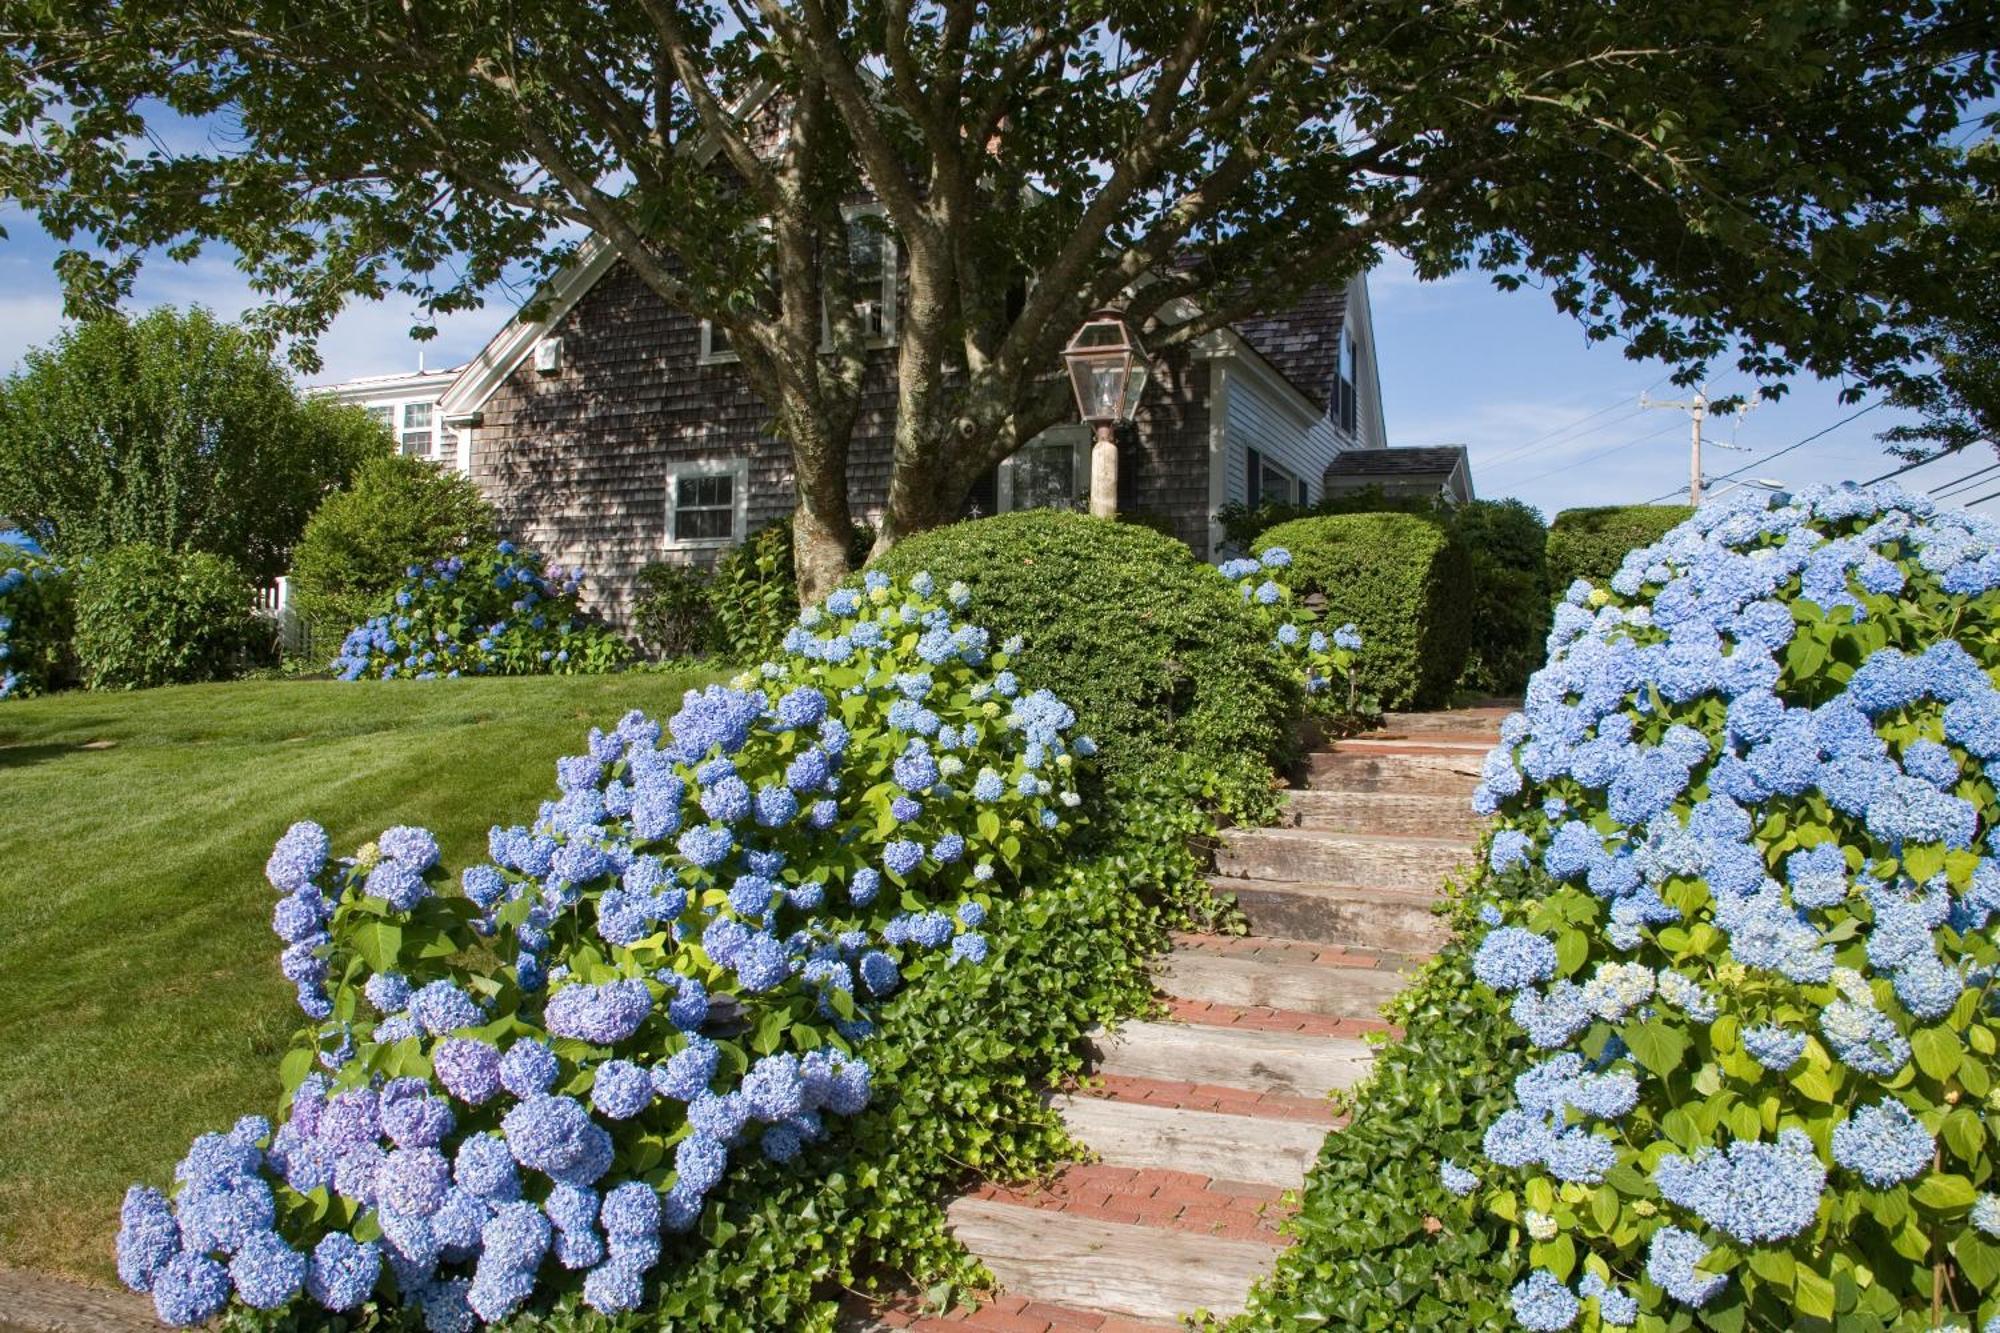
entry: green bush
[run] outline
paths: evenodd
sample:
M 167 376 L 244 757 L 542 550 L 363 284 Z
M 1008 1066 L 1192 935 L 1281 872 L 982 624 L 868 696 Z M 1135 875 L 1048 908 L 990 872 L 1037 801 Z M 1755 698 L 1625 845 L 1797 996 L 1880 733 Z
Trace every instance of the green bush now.
M 774 655 L 799 612 L 791 517 L 787 516 L 761 529 L 718 559 L 708 589 L 721 648 L 738 661 L 757 661 Z M 848 552 L 850 565 L 857 567 L 866 559 L 874 532 L 866 524 L 855 524 Z
M 431 679 L 469 675 L 599 674 L 624 668 L 633 654 L 623 638 L 578 605 L 586 571 L 578 567 L 544 566 L 539 556 L 503 542 L 464 555 L 447 557 L 409 569 L 402 587 L 384 601 L 381 612 L 349 631 L 331 665 L 338 679 Z
M 1550 527 L 1547 544 L 1548 586 L 1558 596 L 1578 577 L 1600 585 L 1607 581 L 1629 551 L 1651 544 L 1691 515 L 1691 508 L 1675 505 L 1636 505 L 1569 509 L 1558 513 Z
M 1052 689 L 1076 709 L 1086 730 L 1101 741 L 1108 773 L 1164 773 L 1181 765 L 1213 779 L 1212 796 L 1233 813 L 1252 812 L 1269 793 L 1268 761 L 1283 761 L 1300 705 L 1299 689 L 1269 646 L 1270 635 L 1233 587 L 1180 543 L 1140 525 L 1110 522 L 1072 513 L 1036 510 L 955 524 L 904 540 L 876 565 L 893 576 L 927 570 L 940 580 L 968 583 L 979 620 L 999 638 L 1022 635 L 1029 649 L 1020 671 L 1025 684 Z
M 69 684 L 74 679 L 74 582 L 70 572 L 42 554 L 12 543 L 0 543 L 0 699 L 31 696 Z
M 299 615 L 327 641 L 368 618 L 385 598 L 402 584 L 408 569 L 494 542 L 494 513 L 470 478 L 420 459 L 392 454 L 363 464 L 349 487 L 328 497 L 312 515 L 295 549 L 291 572 L 293 596 Z
M 92 689 L 127 689 L 224 679 L 238 673 L 258 635 L 250 585 L 240 570 L 228 561 L 205 552 L 173 553 L 146 543 L 120 546 L 90 559 L 78 573 L 75 600 L 75 648 L 85 686 Z
M 1468 653 L 1458 688 L 1483 695 L 1518 695 L 1542 658 L 1551 612 L 1546 559 L 1547 530 L 1538 511 L 1518 500 L 1472 501 L 1449 510 L 1450 530 L 1470 561 L 1473 588 L 1468 629 Z
M 160 308 L 138 319 L 102 318 L 64 330 L 50 345 L 26 352 L 23 370 L 0 383 L 0 512 L 41 536 L 51 556 L 70 564 L 123 543 L 145 542 L 175 551 L 200 550 L 226 557 L 260 581 L 282 575 L 309 516 L 325 494 L 348 480 L 362 461 L 388 453 L 390 436 L 358 407 L 300 395 L 287 371 L 251 331 L 221 322 L 204 310 Z
M 1354 622 L 1364 641 L 1355 669 L 1359 689 L 1388 709 L 1431 706 L 1444 701 L 1459 678 L 1469 648 L 1467 607 L 1473 594 L 1470 563 L 1443 523 L 1432 517 L 1402 513 L 1369 513 L 1297 519 L 1266 530 L 1256 541 L 1257 551 L 1283 546 L 1292 556 L 1290 587 L 1301 597 L 1323 596 L 1327 623 Z
M 632 625 L 637 638 L 646 650 L 658 658 L 678 658 L 705 652 L 716 646 L 718 634 L 710 593 L 710 573 L 697 567 L 656 561 L 645 566 L 637 577 L 638 595 L 633 608 Z

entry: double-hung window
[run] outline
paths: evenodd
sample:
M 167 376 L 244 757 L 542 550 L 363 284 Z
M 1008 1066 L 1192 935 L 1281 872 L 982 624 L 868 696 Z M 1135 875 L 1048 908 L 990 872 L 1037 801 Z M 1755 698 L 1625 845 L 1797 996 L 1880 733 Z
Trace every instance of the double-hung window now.
M 1023 446 L 1001 464 L 998 471 L 998 509 L 1002 512 L 1041 508 L 1074 510 L 1082 507 L 1089 497 L 1089 431 L 1079 423 L 1050 428 Z
M 1340 337 L 1338 369 L 1334 390 L 1334 414 L 1340 427 L 1350 435 L 1356 433 L 1358 426 L 1358 388 L 1361 373 L 1359 348 L 1350 330 L 1343 326 Z
M 894 242 L 883 223 L 881 209 L 871 205 L 857 205 L 846 208 L 848 257 L 856 313 L 864 340 L 882 345 L 895 341 L 898 295 L 897 252 Z M 726 330 L 705 319 L 700 324 L 699 360 L 703 363 L 729 362 L 737 359 Z M 821 349 L 831 348 L 831 321 L 823 308 L 821 326 Z
M 723 459 L 678 463 L 667 469 L 667 545 L 671 548 L 709 548 L 731 545 L 743 539 L 747 512 L 747 459 Z

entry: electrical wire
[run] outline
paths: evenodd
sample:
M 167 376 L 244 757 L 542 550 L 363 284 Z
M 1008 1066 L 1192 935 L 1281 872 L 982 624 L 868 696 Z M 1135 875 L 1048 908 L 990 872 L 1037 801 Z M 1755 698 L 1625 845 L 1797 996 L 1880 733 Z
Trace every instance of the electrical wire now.
M 1574 459 L 1569 459 L 1544 471 L 1511 483 L 1516 488 L 1583 463 L 1645 443 L 1679 427 L 1681 423 L 1670 420 L 1661 428 L 1643 436 L 1585 454 Z
M 1711 478 L 1704 478 L 1704 486 L 1729 480 L 1756 469 L 1776 458 L 1800 448 L 1817 440 L 1883 405 L 1883 400 L 1878 400 L 1821 429 L 1785 447 L 1753 460 L 1738 468 Z M 1680 493 L 1683 487 L 1677 487 L 1643 503 L 1657 503 Z M 1886 474 L 1892 477 L 1900 473 Z
M 1930 498 L 1943 498 L 1950 492 L 1957 491 L 1967 483 L 1996 470 L 2000 470 L 2000 461 L 1985 467 L 1977 469 L 1929 492 Z
M 1580 419 L 1552 429 L 1519 445 L 1508 448 L 1499 454 L 1481 461 L 1481 470 L 1488 470 L 1521 456 L 1536 446 L 1560 436 L 1568 434 L 1633 401 L 1631 395 L 1624 395 L 1612 403 Z M 1645 409 L 1635 406 L 1628 412 L 1605 425 L 1609 426 L 1636 417 Z M 1658 387 L 1668 376 L 1664 375 L 1640 391 L 1640 398 Z

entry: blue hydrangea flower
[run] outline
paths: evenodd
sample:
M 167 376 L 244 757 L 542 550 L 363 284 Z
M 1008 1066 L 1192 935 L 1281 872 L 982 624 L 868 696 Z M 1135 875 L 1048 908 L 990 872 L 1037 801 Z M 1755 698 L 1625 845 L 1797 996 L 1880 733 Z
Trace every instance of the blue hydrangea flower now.
M 1473 967 L 1474 974 L 1481 983 L 1500 993 L 1516 990 L 1553 977 L 1557 961 L 1554 945 L 1545 938 L 1518 927 L 1500 927 L 1489 932 L 1476 951 Z
M 1934 1137 L 1899 1099 L 1891 1098 L 1858 1109 L 1832 1131 L 1831 1151 L 1835 1164 L 1858 1175 L 1869 1185 L 1882 1190 L 1917 1177 L 1931 1166 L 1935 1149 Z
M 1549 1270 L 1538 1268 L 1511 1290 L 1509 1300 L 1517 1321 L 1525 1328 L 1542 1333 L 1550 1333 L 1571 1327 L 1580 1312 L 1580 1304 L 1573 1293 Z
M 334 1231 L 324 1236 L 314 1248 L 307 1267 L 306 1288 L 310 1296 L 324 1308 L 333 1312 L 344 1312 L 359 1308 L 372 1293 L 380 1275 L 381 1259 L 379 1247 L 373 1242 L 357 1242 L 346 1232 Z
M 1698 1271 L 1698 1265 L 1711 1252 L 1697 1235 L 1677 1227 L 1664 1226 L 1655 1231 L 1649 1243 L 1646 1270 L 1648 1279 L 1678 1302 L 1696 1308 L 1706 1305 L 1727 1283 L 1727 1275 Z

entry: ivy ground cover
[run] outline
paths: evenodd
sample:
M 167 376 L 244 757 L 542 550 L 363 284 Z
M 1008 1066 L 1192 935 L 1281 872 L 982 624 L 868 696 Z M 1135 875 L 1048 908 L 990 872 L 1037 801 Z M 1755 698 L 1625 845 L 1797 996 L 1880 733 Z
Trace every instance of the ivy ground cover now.
M 667 711 L 706 675 L 630 673 L 613 678 L 549 678 L 376 685 L 266 681 L 8 701 L 0 723 L 0 917 L 0 1098 L 9 1132 L 0 1138 L 0 1261 L 109 1281 L 118 1200 L 132 1178 L 162 1176 L 191 1135 L 272 1098 L 273 1066 L 289 1039 L 291 990 L 272 964 L 269 891 L 260 881 L 274 830 L 310 813 L 346 846 L 360 844 L 399 819 L 423 822 L 454 859 L 483 851 L 489 825 L 535 802 L 553 764 L 591 724 L 609 724 L 632 706 Z

